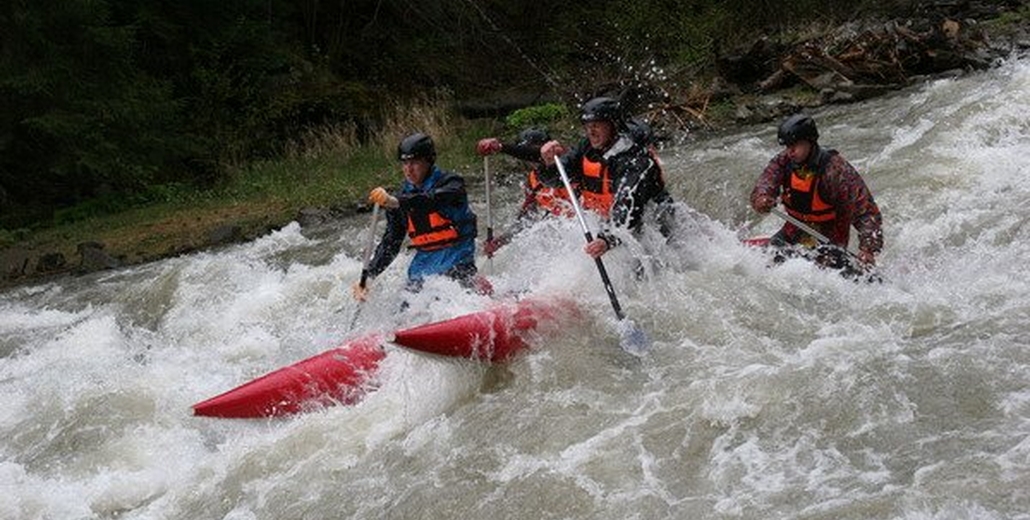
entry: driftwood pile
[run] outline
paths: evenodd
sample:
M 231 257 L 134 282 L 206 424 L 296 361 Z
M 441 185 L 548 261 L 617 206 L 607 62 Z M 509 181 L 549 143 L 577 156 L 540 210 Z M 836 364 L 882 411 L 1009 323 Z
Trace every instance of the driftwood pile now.
M 1002 44 L 993 42 L 968 11 L 952 16 L 939 16 L 891 21 L 849 23 L 815 37 L 789 44 L 774 42 L 767 38 L 759 39 L 742 51 L 720 54 L 717 58 L 718 78 L 707 88 L 699 90 L 695 87 L 652 104 L 647 115 L 654 126 L 671 130 L 690 130 L 711 126 L 710 108 L 717 101 L 732 99 L 735 108 L 734 121 L 744 123 L 765 122 L 807 106 L 858 101 L 901 88 L 930 77 L 953 75 L 990 68 L 1015 51 L 1026 50 L 1026 40 Z M 773 96 L 789 89 L 794 89 L 793 94 Z
M 795 81 L 799 81 L 820 92 L 831 101 L 848 101 L 909 84 L 914 78 L 958 70 L 985 69 L 993 63 L 983 32 L 952 19 L 945 19 L 938 24 L 924 27 L 888 22 L 877 26 L 860 29 L 851 25 L 844 26 L 827 37 L 804 42 L 789 50 L 782 58 L 777 69 L 756 84 L 757 90 L 765 92 L 789 86 Z

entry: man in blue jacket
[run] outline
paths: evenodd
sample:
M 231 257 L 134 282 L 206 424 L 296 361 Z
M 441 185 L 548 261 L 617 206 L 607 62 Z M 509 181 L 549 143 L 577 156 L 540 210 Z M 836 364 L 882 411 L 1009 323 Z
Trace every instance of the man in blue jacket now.
M 431 137 L 423 133 L 414 133 L 401 140 L 398 147 L 398 158 L 401 162 L 405 179 L 399 191 L 391 194 L 381 186 L 371 190 L 369 201 L 386 209 L 386 229 L 365 274 L 371 279 L 388 267 L 398 254 L 406 235 L 410 240 L 410 247 L 417 250 L 408 268 L 408 289 L 418 291 L 426 276 L 443 275 L 453 278 L 467 288 L 475 288 L 477 281 L 477 269 L 474 262 L 477 222 L 468 202 L 464 179 L 460 176 L 440 169 L 435 163 L 436 155 L 435 146 Z M 356 300 L 365 300 L 369 288 L 355 284 L 352 291 Z

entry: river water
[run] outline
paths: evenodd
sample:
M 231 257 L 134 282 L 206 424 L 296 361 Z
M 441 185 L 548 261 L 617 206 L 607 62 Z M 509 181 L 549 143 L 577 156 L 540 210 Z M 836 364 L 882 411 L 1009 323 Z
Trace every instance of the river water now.
M 1030 519 L 1030 62 L 1012 61 L 991 72 L 929 82 L 882 99 L 814 111 L 825 146 L 836 147 L 864 174 L 884 214 L 886 247 L 879 259 L 884 284 L 854 283 L 798 259 L 770 268 L 767 256 L 739 245 L 738 234 L 767 234 L 780 225 L 774 216 L 758 220 L 745 203 L 754 179 L 777 149 L 772 124 L 666 148 L 663 157 L 672 192 L 683 205 L 676 243 L 632 242 L 604 257 L 626 312 L 656 343 L 642 360 L 619 351 L 612 310 L 592 262 L 581 253 L 582 234 L 574 222 L 542 223 L 499 252 L 489 268 L 497 291 L 572 296 L 585 310 L 583 319 L 534 338 L 532 349 L 503 367 L 418 355 L 390 345 L 377 390 L 355 406 L 330 407 L 280 420 L 233 420 L 192 417 L 190 405 L 279 367 L 334 347 L 355 334 L 416 324 L 482 309 L 489 301 L 437 280 L 416 296 L 399 293 L 408 257 L 403 256 L 373 284 L 372 299 L 359 309 L 346 289 L 358 276 L 367 217 L 315 234 L 293 224 L 251 243 L 137 267 L 5 291 L 0 296 L 0 516 L 9 519 L 377 519 L 978 518 Z M 518 195 L 514 181 L 496 187 L 495 222 L 508 222 Z M 633 255 L 648 258 L 644 280 L 633 279 Z

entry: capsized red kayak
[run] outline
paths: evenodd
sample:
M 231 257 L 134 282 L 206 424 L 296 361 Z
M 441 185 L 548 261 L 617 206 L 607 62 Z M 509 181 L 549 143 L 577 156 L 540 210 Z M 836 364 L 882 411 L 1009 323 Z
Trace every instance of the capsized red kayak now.
M 494 362 L 506 360 L 526 346 L 531 332 L 542 335 L 581 314 L 575 302 L 569 299 L 552 297 L 548 298 L 527 298 L 514 302 L 506 302 L 485 310 L 438 322 L 423 325 L 395 332 L 393 342 L 401 346 L 424 352 L 448 356 L 472 358 Z
M 374 376 L 380 362 L 385 356 L 381 334 L 370 334 L 349 341 L 343 345 L 277 370 L 193 406 L 194 415 L 231 418 L 251 418 L 281 416 L 320 406 L 339 404 L 352 404 L 360 400 L 374 382 Z

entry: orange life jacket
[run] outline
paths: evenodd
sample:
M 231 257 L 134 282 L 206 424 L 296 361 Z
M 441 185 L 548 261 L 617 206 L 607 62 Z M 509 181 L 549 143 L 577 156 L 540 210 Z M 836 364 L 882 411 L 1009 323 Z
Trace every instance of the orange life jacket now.
M 836 219 L 836 212 L 834 207 L 823 200 L 819 193 L 818 185 L 821 175 L 812 172 L 805 167 L 792 171 L 786 183 L 783 200 L 786 210 L 792 216 L 807 223 L 815 223 L 830 222 Z
M 609 170 L 603 163 L 592 161 L 585 156 L 582 160 L 582 166 L 583 178 L 580 187 L 580 193 L 582 200 L 582 204 L 585 209 L 594 211 L 606 219 L 614 202 L 614 197 Z
M 410 211 L 408 215 L 407 232 L 411 242 L 410 247 L 423 251 L 432 251 L 444 248 L 456 242 L 460 237 L 456 224 L 437 211 Z
M 534 168 L 529 174 L 527 180 L 527 187 L 532 195 L 538 207 L 554 215 L 558 215 L 571 216 L 572 212 L 567 190 L 563 187 L 549 187 L 539 180 L 538 173 Z

